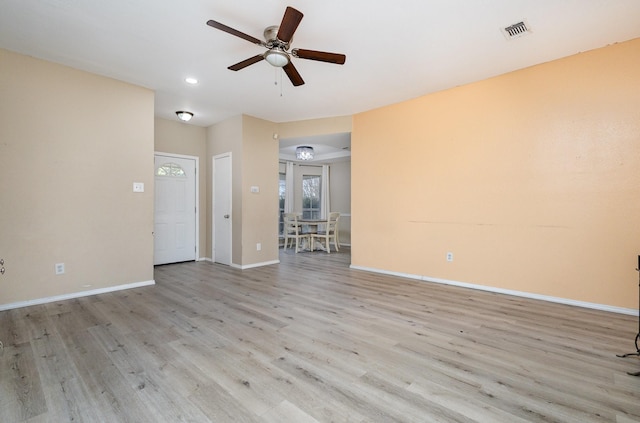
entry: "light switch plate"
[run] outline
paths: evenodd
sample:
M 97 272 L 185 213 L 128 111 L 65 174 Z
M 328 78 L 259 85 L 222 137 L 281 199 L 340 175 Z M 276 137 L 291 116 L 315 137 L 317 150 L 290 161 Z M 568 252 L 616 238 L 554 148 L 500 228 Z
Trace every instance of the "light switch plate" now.
M 257 186 L 251 186 L 251 190 L 250 188 L 251 193 L 259 193 L 259 187 Z
M 133 192 L 144 192 L 144 183 L 136 182 L 134 182 L 133 185 Z

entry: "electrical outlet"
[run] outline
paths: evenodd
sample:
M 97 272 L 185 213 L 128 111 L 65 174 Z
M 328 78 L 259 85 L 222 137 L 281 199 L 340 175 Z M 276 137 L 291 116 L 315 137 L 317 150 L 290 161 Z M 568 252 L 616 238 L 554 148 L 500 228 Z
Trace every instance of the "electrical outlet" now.
M 261 251 L 261 243 L 257 243 L 256 245 L 256 249 L 257 251 Z
M 446 256 L 446 260 L 449 262 L 453 262 L 453 253 L 451 252 L 447 252 Z
M 63 263 L 59 263 L 55 264 L 55 273 L 56 275 L 60 275 L 65 273 L 65 264 Z

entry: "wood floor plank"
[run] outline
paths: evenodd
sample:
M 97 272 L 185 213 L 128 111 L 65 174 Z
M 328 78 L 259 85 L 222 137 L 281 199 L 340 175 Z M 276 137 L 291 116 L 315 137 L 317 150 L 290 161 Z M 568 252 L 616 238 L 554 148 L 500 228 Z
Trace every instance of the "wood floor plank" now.
M 54 333 L 48 336 L 35 339 L 31 342 L 35 355 L 40 358 L 36 362 L 38 372 L 41 378 L 47 405 L 48 414 L 63 417 L 65 421 L 87 422 L 100 420 L 101 415 L 94 413 L 94 408 L 88 407 L 88 391 L 82 380 L 77 378 L 77 369 L 73 360 L 69 358 L 64 344 L 55 331 Z
M 153 286 L 0 312 L 0 338 L 6 345 L 0 353 L 0 422 L 84 422 L 341 422 L 358 423 L 373 422 L 640 422 L 640 380 L 625 373 L 640 370 L 640 357 L 618 358 L 614 354 L 630 352 L 638 326 L 635 317 L 349 269 L 350 253 L 346 247 L 333 254 L 281 252 L 280 264 L 244 270 L 201 261 L 156 267 Z
M 269 423 L 293 422 L 300 423 L 318 423 L 318 420 L 317 420 L 298 408 L 293 404 L 286 400 L 285 400 L 274 408 L 263 414 L 261 417 L 264 422 Z
M 40 381 L 40 377 L 35 367 L 35 360 L 30 342 L 6 346 L 0 362 L 0 421 L 23 421 L 39 415 L 47 411 L 46 402 Z

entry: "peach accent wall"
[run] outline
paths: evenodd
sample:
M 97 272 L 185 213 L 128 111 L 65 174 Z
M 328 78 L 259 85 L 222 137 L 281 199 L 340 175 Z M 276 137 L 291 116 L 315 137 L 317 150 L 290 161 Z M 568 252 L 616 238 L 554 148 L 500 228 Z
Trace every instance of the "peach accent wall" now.
M 153 204 L 154 94 L 150 90 L 0 49 L 0 180 L 2 184 L 0 199 L 0 257 L 5 259 L 6 274 L 0 276 L 0 305 L 41 299 L 138 283 L 153 282 Z M 145 183 L 145 193 L 132 193 L 133 182 Z M 55 263 L 65 263 L 65 274 L 55 275 Z
M 637 307 L 638 274 L 635 270 L 640 242 L 640 38 L 353 116 L 352 141 L 352 264 L 357 266 L 481 285 L 632 309 Z M 446 252 L 453 252 L 454 260 L 447 263 Z

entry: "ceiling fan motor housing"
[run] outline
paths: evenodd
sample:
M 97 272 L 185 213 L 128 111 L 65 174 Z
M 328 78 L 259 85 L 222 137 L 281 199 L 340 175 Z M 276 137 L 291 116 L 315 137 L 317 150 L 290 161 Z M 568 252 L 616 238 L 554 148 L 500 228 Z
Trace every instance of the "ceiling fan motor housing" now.
M 268 26 L 264 31 L 264 37 L 266 41 L 268 48 L 278 47 L 285 51 L 289 49 L 290 44 L 293 38 L 286 43 L 282 41 L 277 38 L 277 34 L 279 29 L 279 25 Z

